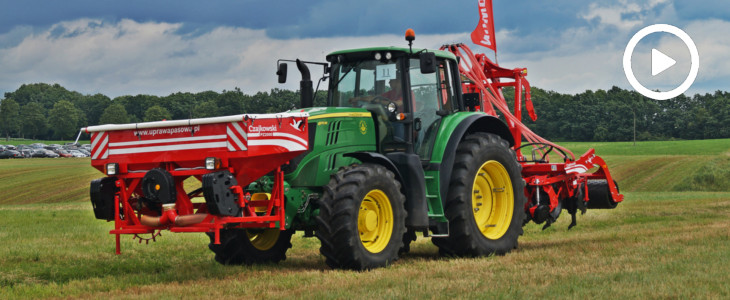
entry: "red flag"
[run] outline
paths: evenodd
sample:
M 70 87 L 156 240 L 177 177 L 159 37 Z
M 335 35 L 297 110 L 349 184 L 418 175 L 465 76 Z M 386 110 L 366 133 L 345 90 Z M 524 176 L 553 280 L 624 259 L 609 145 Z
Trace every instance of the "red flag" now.
M 477 26 L 471 34 L 471 38 L 473 43 L 489 48 L 496 52 L 496 46 L 494 26 L 492 10 L 492 0 L 478 0 L 479 18 L 479 22 Z

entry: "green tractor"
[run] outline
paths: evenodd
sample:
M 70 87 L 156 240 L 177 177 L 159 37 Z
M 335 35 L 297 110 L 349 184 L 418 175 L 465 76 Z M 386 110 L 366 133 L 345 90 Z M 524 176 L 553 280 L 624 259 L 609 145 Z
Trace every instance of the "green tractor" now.
M 331 268 L 362 270 L 386 266 L 406 252 L 419 233 L 432 239 L 442 255 L 468 257 L 505 254 L 516 247 L 525 219 L 525 185 L 513 146 L 515 141 L 507 125 L 498 118 L 479 111 L 477 102 L 463 93 L 457 58 L 451 52 L 397 47 L 375 47 L 334 52 L 326 56 L 327 63 L 295 62 L 301 74 L 301 108 L 293 111 L 309 113 L 309 149 L 282 167 L 285 172 L 286 229 L 230 229 L 221 231 L 219 244 L 214 244 L 212 234 L 210 247 L 216 254 L 216 260 L 225 265 L 283 261 L 294 231 L 303 231 L 305 237 L 317 237 L 321 242 L 320 250 Z M 317 64 L 324 68 L 324 79 L 328 79 L 327 107 L 311 107 L 314 95 L 308 65 Z M 266 176 L 248 186 L 248 192 L 262 194 L 271 191 L 272 179 Z M 288 61 L 280 61 L 278 68 L 279 82 L 286 82 Z

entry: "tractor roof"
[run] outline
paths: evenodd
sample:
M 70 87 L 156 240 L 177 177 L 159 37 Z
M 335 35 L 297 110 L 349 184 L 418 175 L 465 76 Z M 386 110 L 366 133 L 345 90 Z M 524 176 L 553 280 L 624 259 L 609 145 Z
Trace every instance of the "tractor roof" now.
M 400 52 L 406 53 L 410 52 L 410 49 L 405 47 L 387 46 L 383 47 L 379 47 L 359 48 L 355 49 L 339 50 L 331 53 L 326 56 L 330 57 L 334 55 L 367 52 L 383 51 Z M 426 51 L 436 53 L 434 54 L 438 57 L 454 60 L 456 60 L 456 56 L 451 53 L 446 51 L 436 50 L 427 49 Z M 412 52 L 417 53 L 425 49 L 421 48 L 413 48 Z

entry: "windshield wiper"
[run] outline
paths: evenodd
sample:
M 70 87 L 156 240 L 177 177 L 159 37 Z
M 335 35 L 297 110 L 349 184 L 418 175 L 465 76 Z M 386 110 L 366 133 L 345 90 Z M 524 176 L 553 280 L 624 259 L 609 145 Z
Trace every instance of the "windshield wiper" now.
M 363 62 L 364 61 L 360 61 L 352 67 L 340 77 L 336 83 L 334 88 L 336 89 L 339 85 L 339 84 L 351 71 L 360 66 Z

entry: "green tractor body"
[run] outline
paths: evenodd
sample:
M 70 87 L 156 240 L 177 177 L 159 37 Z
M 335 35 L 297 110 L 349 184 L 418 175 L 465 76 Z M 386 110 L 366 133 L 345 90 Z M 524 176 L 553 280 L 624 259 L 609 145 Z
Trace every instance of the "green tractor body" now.
M 463 99 L 457 59 L 449 52 L 390 47 L 340 51 L 328 54 L 329 86 L 326 107 L 302 108 L 294 111 L 309 113 L 309 150 L 285 165 L 286 229 L 305 231 L 305 236 L 317 235 L 322 241 L 322 251 L 330 266 L 338 268 L 366 269 L 382 266 L 396 259 L 420 233 L 432 237 L 445 255 L 472 256 L 506 252 L 515 247 L 523 219 L 523 185 L 513 151 L 509 149 L 513 142 L 509 129 L 501 120 L 467 106 Z M 248 186 L 251 192 L 265 192 L 270 189 L 265 180 L 260 180 Z M 472 157 L 489 153 L 466 153 L 472 151 L 483 152 L 490 147 L 496 149 L 497 156 Z M 458 234 L 460 239 L 475 233 L 483 235 L 456 242 L 451 236 Z M 460 228 L 450 227 L 450 219 L 465 218 L 471 221 L 456 220 Z M 495 168 L 486 166 L 491 161 Z

